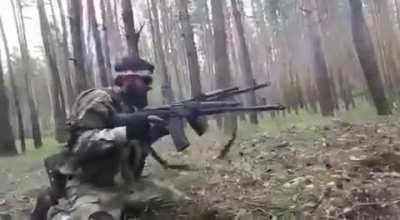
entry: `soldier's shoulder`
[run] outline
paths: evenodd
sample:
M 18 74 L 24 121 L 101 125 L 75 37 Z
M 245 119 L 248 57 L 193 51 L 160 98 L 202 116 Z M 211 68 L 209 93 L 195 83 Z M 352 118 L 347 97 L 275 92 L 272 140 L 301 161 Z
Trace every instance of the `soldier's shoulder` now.
M 80 93 L 77 98 L 77 101 L 83 98 L 89 98 L 106 97 L 110 97 L 111 99 L 111 92 L 110 94 L 111 89 L 107 88 L 91 88 L 93 89 L 88 89 Z
M 110 111 L 114 111 L 114 100 L 111 93 L 108 89 L 100 88 L 94 88 L 81 92 L 76 99 L 71 112 L 71 116 L 69 121 L 79 121 L 84 118 L 87 112 L 91 111 L 94 112 L 99 113 L 103 115 L 108 115 Z
M 89 89 L 82 92 L 78 95 L 75 101 L 74 106 L 75 108 L 79 108 L 79 106 L 86 106 L 92 103 L 92 104 L 100 102 L 104 103 L 105 102 L 112 102 L 113 100 L 113 96 L 111 90 L 107 88 L 92 88 L 94 89 Z

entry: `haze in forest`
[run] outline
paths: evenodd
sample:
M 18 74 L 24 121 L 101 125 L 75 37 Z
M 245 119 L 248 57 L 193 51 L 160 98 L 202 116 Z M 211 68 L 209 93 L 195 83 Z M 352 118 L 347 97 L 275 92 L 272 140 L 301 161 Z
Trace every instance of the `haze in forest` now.
M 400 0 L 1 0 L 0 23 L 0 178 L 6 180 L 4 185 L 0 184 L 0 196 L 7 195 L 7 199 L 0 198 L 0 219 L 15 197 L 15 191 L 27 196 L 27 190 L 36 196 L 39 188 L 49 183 L 44 180 L 43 159 L 70 146 L 79 135 L 68 125 L 77 97 L 92 88 L 112 88 L 117 92 L 115 65 L 128 56 L 136 61 L 141 58 L 155 65 L 154 78 L 148 102 L 144 98 L 136 108 L 156 107 L 174 104 L 191 113 L 184 117 L 171 112 L 163 119 L 168 122 L 180 118 L 175 127 L 184 128 L 194 147 L 181 153 L 169 152 L 177 142 L 171 134 L 155 143 L 165 157 L 199 165 L 208 172 L 197 171 L 177 175 L 199 185 L 195 200 L 202 201 L 204 195 L 231 198 L 239 197 L 264 195 L 263 207 L 251 200 L 248 204 L 257 205 L 250 210 L 266 217 L 275 212 L 292 214 L 312 206 L 310 213 L 327 213 L 331 206 L 323 202 L 340 191 L 348 201 L 340 203 L 335 209 L 336 219 L 361 207 L 381 207 L 380 211 L 396 205 L 396 211 L 390 212 L 390 216 L 398 213 L 398 198 L 391 198 L 400 192 L 380 193 L 366 196 L 368 203 L 358 201 L 351 187 L 360 187 L 353 182 L 364 184 L 383 178 L 398 178 L 400 109 Z M 264 83 L 269 85 L 256 91 L 250 90 L 233 98 L 215 98 L 231 105 L 275 107 L 273 111 L 263 112 L 254 111 L 229 113 L 198 118 L 186 116 L 201 112 L 184 104 L 206 99 L 204 94 L 230 88 L 234 91 L 244 88 L 256 87 Z M 192 124 L 194 118 L 202 125 L 208 125 L 208 131 L 202 137 Z M 398 190 L 397 181 L 386 179 L 370 185 L 383 190 L 389 187 L 382 183 L 393 183 Z M 148 157 L 156 158 L 148 149 L 140 159 L 141 173 Z M 20 186 L 24 175 L 33 179 L 25 188 Z M 276 211 L 264 206 L 287 200 L 287 204 L 278 204 Z M 309 201 L 298 192 L 307 193 L 316 201 Z M 207 182 L 217 176 L 215 183 L 216 190 Z M 200 177 L 207 178 L 203 185 L 195 181 Z M 179 178 L 169 177 L 176 186 Z M 348 176 L 348 171 L 355 176 L 356 182 Z M 224 190 L 235 195 L 226 197 Z M 381 205 L 381 194 L 387 201 Z M 364 162 L 363 158 L 378 157 Z M 360 163 L 350 169 L 347 165 Z M 278 194 L 285 199 L 275 199 Z M 229 182 L 228 173 L 234 181 Z

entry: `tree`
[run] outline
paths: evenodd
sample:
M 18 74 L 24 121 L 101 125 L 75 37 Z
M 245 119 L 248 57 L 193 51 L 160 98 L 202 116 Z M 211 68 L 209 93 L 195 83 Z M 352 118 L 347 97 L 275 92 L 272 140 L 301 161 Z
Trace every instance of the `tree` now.
M 155 58 L 159 68 L 160 68 L 160 73 L 162 78 L 161 83 L 161 91 L 164 104 L 172 103 L 174 100 L 174 96 L 173 91 L 171 87 L 171 82 L 166 63 L 161 36 L 160 29 L 160 25 L 157 6 L 157 0 L 150 0 L 152 1 L 147 0 L 147 5 L 149 9 L 149 15 L 152 35 L 152 39 L 154 50 Z
M 122 13 L 123 23 L 124 23 L 125 35 L 128 46 L 129 54 L 130 55 L 134 57 L 139 57 L 139 48 L 138 46 L 139 42 L 140 34 L 142 30 L 143 26 L 136 32 L 135 27 L 134 16 L 133 14 L 131 0 L 121 0 Z
M 173 23 L 174 23 L 173 18 L 174 18 L 173 14 L 174 12 L 169 5 L 167 1 L 160 1 L 158 6 L 162 20 L 162 24 L 160 29 L 162 30 L 161 36 L 163 37 L 164 47 L 166 62 L 171 69 L 170 69 L 169 73 L 174 73 L 174 75 L 171 74 L 171 80 L 174 76 L 175 78 L 177 90 L 177 97 L 174 97 L 178 100 L 184 100 L 184 88 L 182 84 L 182 79 L 181 81 L 183 71 L 181 69 L 183 68 L 178 68 L 179 62 L 179 57 L 177 51 L 179 49 L 175 48 L 179 45 L 179 42 L 174 42 Z
M 84 52 L 85 50 L 83 42 L 82 23 L 82 8 L 81 1 L 73 0 L 69 0 L 69 12 L 70 24 L 71 36 L 73 51 L 73 61 L 75 72 L 75 83 L 77 92 L 79 93 L 89 88 L 89 77 L 85 70 L 85 65 Z
M 72 84 L 72 72 L 69 64 L 70 56 L 71 58 L 70 53 L 68 45 L 68 34 L 65 17 L 63 6 L 61 0 L 57 0 L 58 7 L 59 11 L 59 14 L 61 18 L 62 40 L 61 39 L 62 51 L 63 55 L 61 59 L 63 63 L 64 67 L 64 77 L 66 85 L 67 97 L 69 107 L 72 107 L 76 93 L 75 95 L 75 90 Z
M 22 6 L 20 0 L 17 0 L 16 5 L 13 0 L 10 0 L 13 8 L 14 19 L 17 31 L 20 51 L 23 62 L 23 68 L 25 85 L 30 113 L 32 133 L 35 148 L 39 148 L 42 146 L 41 131 L 35 101 L 33 95 L 31 82 L 31 78 L 29 73 L 30 71 L 30 59 L 29 51 L 26 38 L 25 29 L 25 25 L 22 10 Z
M 107 22 L 107 15 L 105 3 L 106 0 L 101 0 L 100 4 L 101 6 L 102 27 L 103 33 L 103 39 L 104 37 L 103 43 L 104 49 L 105 63 L 107 74 L 108 77 L 111 78 L 111 55 L 109 43 L 109 39 L 108 35 L 110 30 L 108 29 L 106 24 Z
M 353 40 L 357 53 L 360 62 L 370 91 L 376 108 L 379 115 L 386 115 L 391 114 L 391 106 L 388 101 L 386 97 L 382 80 L 380 75 L 377 61 L 371 37 L 369 33 L 367 24 L 364 18 L 362 8 L 362 4 L 361 0 L 349 0 L 351 11 L 351 20 L 352 26 Z
M 372 33 L 375 33 L 376 37 L 376 49 L 378 62 L 378 66 L 382 67 L 381 72 L 384 78 L 383 78 L 386 83 L 386 87 L 389 94 L 393 96 L 397 94 L 399 90 L 396 86 L 400 81 L 398 73 L 400 67 L 396 61 L 400 58 L 399 49 L 397 41 L 397 37 L 394 29 L 394 25 L 390 17 L 390 12 L 389 7 L 387 1 L 372 1 L 370 5 L 371 7 L 371 12 L 373 19 L 374 23 Z
M 53 108 L 53 114 L 55 125 L 55 135 L 57 141 L 64 142 L 68 139 L 67 134 L 65 127 L 66 115 L 64 98 L 60 76 L 59 71 L 57 64 L 57 54 L 55 49 L 51 43 L 51 33 L 49 23 L 47 17 L 43 0 L 37 0 L 37 7 L 39 15 L 42 38 L 43 43 L 48 64 L 50 70 L 51 86 L 51 93 Z
M 216 84 L 219 89 L 227 88 L 232 86 L 232 79 L 230 69 L 230 65 L 228 53 L 227 42 L 227 38 L 225 24 L 224 14 L 222 1 L 218 0 L 211 0 L 212 18 L 214 38 L 214 52 L 215 64 Z M 237 129 L 236 117 L 232 114 L 229 114 L 224 117 L 224 125 L 225 131 L 231 133 Z
M 188 11 L 188 0 L 178 0 L 177 5 L 178 3 L 179 17 L 180 23 L 182 30 L 182 36 L 184 40 L 189 70 L 190 75 L 191 95 L 193 97 L 200 96 L 202 89 L 200 78 L 200 68 L 196 46 L 194 40 L 194 35 L 192 26 L 190 22 L 190 17 Z
M 232 9 L 236 28 L 239 40 L 239 52 L 241 67 L 241 71 L 244 75 L 244 79 L 248 87 L 255 86 L 255 80 L 253 74 L 250 57 L 249 52 L 244 33 L 244 30 L 241 18 L 241 14 L 238 9 L 236 0 L 231 0 Z M 247 104 L 252 105 L 252 106 L 256 105 L 256 96 L 254 90 L 247 95 Z M 258 124 L 257 113 L 253 112 L 249 114 L 250 116 L 250 122 L 254 124 Z
M 96 53 L 97 63 L 99 71 L 101 86 L 106 87 L 110 84 L 108 80 L 106 67 L 105 62 L 100 34 L 99 30 L 98 29 L 98 25 L 96 20 L 95 11 L 93 0 L 88 0 L 87 3 L 88 11 L 89 23 L 91 27 L 92 32 L 95 43 L 95 47 Z
M 320 24 L 319 19 L 320 16 L 315 16 L 312 10 L 306 11 L 307 21 L 307 28 L 308 36 L 311 42 L 314 70 L 316 82 L 316 86 L 318 91 L 318 99 L 319 101 L 321 114 L 324 116 L 334 116 L 334 110 L 335 106 L 334 97 L 332 93 L 332 87 L 329 76 L 327 64 L 324 53 L 322 43 L 322 36 Z M 312 7 L 313 0 L 308 2 L 310 7 Z M 317 19 L 317 23 L 315 22 Z
M 5 32 L 2 20 L 0 17 L 0 28 L 1 34 L 3 41 L 7 62 L 7 66 L 10 79 L 10 81 L 13 97 L 16 113 L 17 118 L 18 130 L 19 138 L 21 147 L 21 151 L 24 152 L 26 151 L 25 135 L 24 128 L 24 123 L 23 121 L 21 108 L 19 91 L 18 91 L 16 83 L 14 69 L 11 62 L 11 55 L 9 50 L 8 41 Z
M 9 117 L 9 103 L 8 98 L 6 93 L 6 89 L 4 81 L 4 75 L 2 65 L 1 56 L 0 58 L 0 131 L 1 129 L 0 136 L 0 155 L 3 156 L 10 156 L 18 154 L 18 152 L 16 148 L 14 140 L 14 136 L 12 130 Z

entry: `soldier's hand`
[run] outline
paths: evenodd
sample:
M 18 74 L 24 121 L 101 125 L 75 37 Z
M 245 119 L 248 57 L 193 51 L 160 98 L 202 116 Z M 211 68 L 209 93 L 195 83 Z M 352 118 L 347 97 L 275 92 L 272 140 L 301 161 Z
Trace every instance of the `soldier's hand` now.
M 162 137 L 170 134 L 167 128 L 168 122 L 162 118 L 158 116 L 154 115 L 150 115 L 148 118 L 149 121 L 151 125 L 149 132 L 150 138 L 150 142 L 153 143 Z

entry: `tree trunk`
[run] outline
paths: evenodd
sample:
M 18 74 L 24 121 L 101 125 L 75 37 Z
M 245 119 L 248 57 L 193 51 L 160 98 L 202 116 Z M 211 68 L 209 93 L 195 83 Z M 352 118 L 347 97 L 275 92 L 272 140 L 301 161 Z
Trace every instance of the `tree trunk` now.
M 382 54 L 383 63 L 384 63 L 386 67 L 386 72 L 382 75 L 387 79 L 386 82 L 388 86 L 390 92 L 393 96 L 397 94 L 399 90 L 396 86 L 400 81 L 398 74 L 400 67 L 396 61 L 400 58 L 400 49 L 398 45 L 397 38 L 394 28 L 395 25 L 392 22 L 390 16 L 390 12 L 387 1 L 373 1 L 375 8 L 373 14 L 375 18 L 375 25 L 376 34 L 380 36 L 377 39 L 380 44 L 378 46 Z
M 393 0 L 395 5 L 396 11 L 396 18 L 398 27 L 400 30 L 400 9 L 399 5 L 398 0 Z
M 1 57 L 0 58 L 0 132 L 0 156 L 10 156 L 17 155 L 18 153 L 14 140 L 14 136 L 13 134 L 9 116 L 9 101 L 6 93 L 6 89 L 4 81 L 4 75 L 2 66 Z
M 85 62 L 84 55 L 85 47 L 83 43 L 82 22 L 82 8 L 81 1 L 69 0 L 70 2 L 69 16 L 70 20 L 71 37 L 73 50 L 73 62 L 75 70 L 75 82 L 77 93 L 79 93 L 89 88 L 89 77 L 85 70 Z
M 376 56 L 366 22 L 363 16 L 362 5 L 361 0 L 349 0 L 351 10 L 352 28 L 354 44 L 368 85 L 370 91 L 376 108 L 379 115 L 386 115 L 391 114 L 391 107 L 386 97 L 382 80 L 380 76 L 379 70 L 377 62 Z
M 163 19 L 162 25 L 162 29 L 163 31 L 162 35 L 164 38 L 165 45 L 165 50 L 164 50 L 167 54 L 166 59 L 169 60 L 169 64 L 173 67 L 171 67 L 172 71 L 175 75 L 177 85 L 178 89 L 177 87 L 178 100 L 183 100 L 184 98 L 182 82 L 181 77 L 182 71 L 178 69 L 178 60 L 177 49 L 174 45 L 173 38 L 173 34 L 170 34 L 171 30 L 172 32 L 171 25 L 171 21 L 173 17 L 170 15 L 172 14 L 168 7 L 166 3 L 166 1 L 160 1 L 160 3 L 159 8 L 161 13 L 160 14 Z
M 310 13 L 306 15 L 307 17 L 307 23 L 308 35 L 311 42 L 314 70 L 316 82 L 318 93 L 318 98 L 320 106 L 320 109 L 322 116 L 334 116 L 334 98 L 332 92 L 327 65 L 323 50 L 322 43 L 322 35 L 321 30 L 320 23 L 316 23 L 316 20 L 314 15 Z M 311 4 L 311 1 L 309 1 L 309 7 L 313 7 L 314 4 Z
M 18 39 L 20 47 L 21 56 L 23 61 L 23 68 L 25 85 L 26 89 L 29 108 L 30 112 L 30 116 L 32 129 L 32 135 L 34 142 L 35 148 L 39 148 L 43 145 L 41 135 L 41 131 L 38 116 L 36 105 L 34 100 L 32 87 L 31 82 L 32 81 L 29 73 L 30 71 L 30 57 L 26 38 L 24 21 L 23 19 L 22 8 L 20 0 L 17 0 L 17 8 L 13 0 L 11 2 L 13 9 L 13 13 L 18 35 Z
M 106 4 L 106 13 L 107 11 L 106 21 L 105 25 L 107 30 L 106 30 L 109 34 L 109 44 L 113 46 L 110 49 L 112 59 L 114 60 L 117 58 L 121 57 L 124 50 L 123 45 L 122 47 L 123 42 L 120 31 L 119 26 L 117 14 L 116 12 L 117 4 L 115 3 L 114 7 L 114 11 L 111 4 L 111 0 L 105 0 Z
M 124 23 L 125 35 L 129 51 L 129 54 L 134 57 L 139 57 L 139 48 L 138 46 L 140 34 L 142 27 L 137 33 L 135 30 L 135 26 L 132 8 L 131 0 L 121 0 L 122 13 L 123 23 Z
M 229 16 L 226 27 L 227 31 L 226 31 L 229 50 L 228 55 L 230 55 L 230 71 L 232 75 L 233 81 L 241 81 L 240 78 L 240 72 L 237 64 L 239 63 L 238 56 L 237 48 L 235 45 L 235 39 L 233 33 L 233 24 L 232 20 L 233 20 L 232 16 Z M 236 114 L 238 115 L 238 116 L 241 121 L 246 121 L 246 116 L 244 112 L 240 112 Z M 243 102 L 243 98 L 244 99 L 243 95 L 241 95 L 237 97 L 240 102 Z
M 163 104 L 168 104 L 174 102 L 174 95 L 171 86 L 171 81 L 169 76 L 165 58 L 161 36 L 159 19 L 157 5 L 157 0 L 147 0 L 147 3 L 149 11 L 149 16 L 151 28 L 152 36 L 153 47 L 156 61 L 157 61 L 162 79 L 161 82 L 161 93 L 163 100 Z
M 219 0 L 211 0 L 212 22 L 214 37 L 214 53 L 215 63 L 216 83 L 218 89 L 228 88 L 232 86 L 232 79 L 230 70 L 230 66 L 228 54 L 227 42 L 227 38 L 225 25 L 225 21 L 223 9 L 223 2 Z M 224 118 L 224 129 L 226 133 L 232 133 L 237 129 L 237 124 L 235 115 L 231 114 L 227 114 Z
M 204 12 L 206 17 L 204 22 L 202 22 L 202 27 L 203 35 L 204 35 L 202 43 L 205 51 L 204 53 L 205 57 L 205 62 L 204 62 L 207 75 L 203 77 L 213 82 L 215 82 L 214 77 L 216 73 L 215 72 L 215 65 L 214 60 L 215 62 L 214 45 L 215 43 L 213 38 L 212 27 L 213 29 L 209 16 L 210 10 L 208 6 L 207 0 L 205 0 L 204 3 Z M 216 87 L 212 84 L 214 83 L 210 83 L 210 90 L 214 90 Z
M 249 52 L 244 34 L 244 31 L 240 13 L 237 6 L 237 0 L 231 0 L 232 9 L 238 35 L 239 41 L 240 55 L 241 67 L 242 74 L 244 74 L 244 78 L 246 83 L 246 85 L 250 87 L 255 85 L 255 80 L 253 75 Z M 247 104 L 252 106 L 256 105 L 256 96 L 254 90 L 247 95 Z M 253 124 L 258 124 L 257 113 L 253 112 L 249 114 L 250 118 L 250 122 Z
M 70 58 L 71 58 L 68 45 L 68 33 L 67 28 L 64 11 L 63 6 L 61 0 L 57 0 L 58 7 L 60 16 L 61 17 L 62 39 L 62 51 L 63 55 L 61 59 L 63 61 L 64 71 L 65 69 L 64 77 L 66 85 L 67 96 L 68 104 L 69 108 L 71 108 L 73 104 L 76 94 L 74 88 L 72 84 L 72 77 L 73 77 L 71 69 L 69 63 Z
M 111 62 L 111 54 L 109 42 L 109 34 L 110 30 L 108 29 L 106 24 L 107 22 L 107 16 L 105 3 L 104 1 L 106 0 L 101 0 L 100 5 L 101 3 L 101 12 L 102 22 L 102 26 L 101 30 L 103 31 L 103 39 L 104 37 L 103 43 L 104 49 L 105 61 L 106 71 L 108 79 L 108 82 L 111 82 L 112 77 L 111 72 L 111 67 L 112 69 Z
M 93 0 L 88 0 L 87 3 L 88 11 L 89 23 L 91 27 L 93 37 L 95 42 L 95 46 L 97 62 L 100 78 L 102 88 L 103 87 L 108 87 L 110 84 L 108 80 L 106 67 L 105 65 L 105 61 L 101 40 L 100 33 L 98 29 L 98 25 L 96 20 L 94 4 Z
M 343 72 L 341 68 L 339 68 L 338 72 L 339 90 L 340 96 L 343 102 L 344 102 L 345 108 L 346 110 L 350 110 L 351 101 L 348 98 L 348 93 L 346 83 L 346 81 L 344 77 Z
M 66 119 L 66 114 L 62 104 L 63 102 L 63 92 L 61 88 L 61 81 L 59 71 L 56 60 L 57 60 L 56 51 L 52 46 L 51 41 L 51 33 L 49 23 L 46 15 L 45 6 L 43 0 L 37 0 L 37 6 L 39 14 L 41 33 L 46 56 L 51 75 L 51 94 L 53 102 L 53 114 L 55 125 L 55 137 L 58 142 L 64 142 L 67 140 L 68 136 L 65 125 Z
M 18 128 L 19 138 L 20 142 L 21 150 L 24 154 L 25 150 L 26 152 L 25 134 L 20 101 L 20 97 L 18 89 L 16 83 L 14 70 L 11 61 L 11 55 L 9 50 L 7 37 L 6 36 L 2 20 L 0 17 L 0 27 L 1 35 L 3 40 L 5 51 L 5 56 L 6 54 L 8 72 L 10 77 L 10 82 L 12 90 L 13 98 L 16 112 Z
M 191 95 L 193 97 L 198 97 L 201 93 L 202 87 L 200 79 L 200 69 L 197 52 L 194 40 L 194 36 L 192 26 L 190 22 L 190 19 L 188 11 L 188 0 L 178 0 L 179 17 L 182 28 L 182 35 L 184 39 L 185 46 L 190 75 Z

